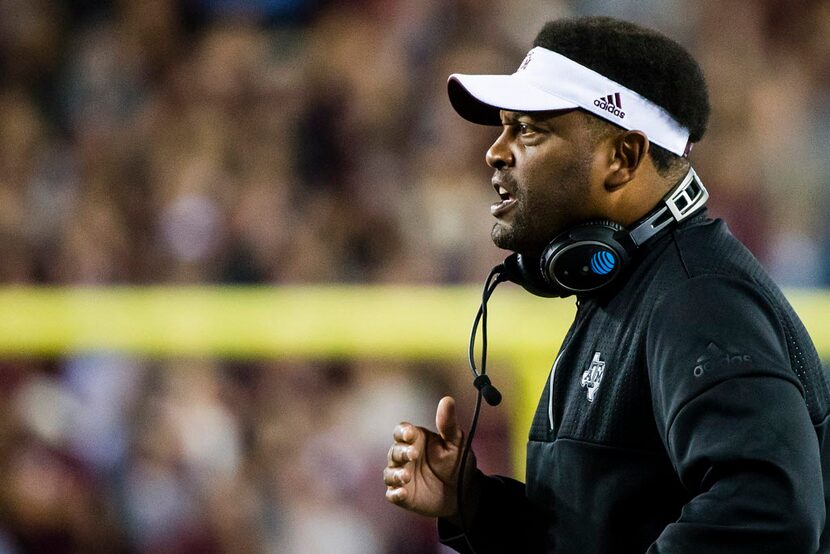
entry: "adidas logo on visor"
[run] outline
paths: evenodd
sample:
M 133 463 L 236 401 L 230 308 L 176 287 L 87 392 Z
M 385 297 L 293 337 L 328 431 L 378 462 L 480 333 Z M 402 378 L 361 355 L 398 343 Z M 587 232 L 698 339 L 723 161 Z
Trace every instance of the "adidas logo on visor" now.
M 622 109 L 620 94 L 619 92 L 595 99 L 594 101 L 594 105 L 601 109 L 606 111 L 621 119 L 625 119 L 625 113 Z

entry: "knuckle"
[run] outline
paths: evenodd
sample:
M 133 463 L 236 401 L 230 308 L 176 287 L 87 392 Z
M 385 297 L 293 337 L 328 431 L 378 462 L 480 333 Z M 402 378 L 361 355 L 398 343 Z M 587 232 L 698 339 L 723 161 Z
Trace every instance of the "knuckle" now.
M 396 433 L 395 437 L 399 442 L 408 443 L 412 443 L 415 439 L 417 437 L 417 433 L 414 427 L 409 423 L 404 422 L 398 425 L 396 429 Z
M 393 503 L 398 504 L 402 501 L 402 496 L 400 492 L 400 489 L 396 488 L 388 488 L 386 492 L 385 496 L 387 500 Z

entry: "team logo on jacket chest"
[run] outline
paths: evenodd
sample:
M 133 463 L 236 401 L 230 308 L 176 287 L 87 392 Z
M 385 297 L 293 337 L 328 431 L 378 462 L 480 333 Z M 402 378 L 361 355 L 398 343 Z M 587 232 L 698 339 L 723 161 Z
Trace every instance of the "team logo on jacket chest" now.
M 587 389 L 587 401 L 593 402 L 603 377 L 606 363 L 600 359 L 601 353 L 595 352 L 589 368 L 583 372 L 580 386 Z

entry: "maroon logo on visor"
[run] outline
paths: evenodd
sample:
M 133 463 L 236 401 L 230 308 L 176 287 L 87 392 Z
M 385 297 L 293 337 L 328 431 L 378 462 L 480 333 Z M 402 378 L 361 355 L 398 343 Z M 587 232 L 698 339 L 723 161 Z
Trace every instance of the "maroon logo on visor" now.
M 622 109 L 620 94 L 619 92 L 595 99 L 593 104 L 602 110 L 609 112 L 609 113 L 622 119 L 625 117 L 625 113 Z
M 531 50 L 526 56 L 520 66 L 518 70 L 519 71 L 523 70 L 527 67 L 530 62 L 531 61 L 533 52 Z

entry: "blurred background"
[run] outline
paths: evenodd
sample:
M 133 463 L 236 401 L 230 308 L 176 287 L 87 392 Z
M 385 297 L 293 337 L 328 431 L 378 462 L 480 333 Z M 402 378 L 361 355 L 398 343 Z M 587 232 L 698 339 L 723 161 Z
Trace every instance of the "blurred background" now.
M 4 287 L 150 285 L 449 285 L 479 283 L 502 255 L 489 241 L 489 204 L 495 200 L 483 154 L 497 131 L 468 124 L 456 116 L 446 100 L 446 77 L 452 72 L 513 72 L 545 20 L 588 13 L 617 16 L 657 28 L 683 43 L 704 67 L 713 107 L 710 129 L 691 157 L 711 193 L 711 213 L 723 218 L 783 287 L 814 288 L 830 286 L 830 155 L 830 2 L 817 0 L 559 0 L 0 0 L 0 281 Z M 7 357 L 0 366 L 0 552 L 147 552 L 438 553 L 433 523 L 385 504 L 381 476 L 393 425 L 404 419 L 429 426 L 437 400 L 447 392 L 459 396 L 464 411 L 472 400 L 460 343 L 458 363 L 380 360 L 163 358 L 107 353 Z M 487 410 L 477 440 L 480 463 L 487 471 L 511 473 L 505 410 Z

